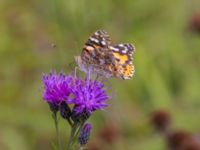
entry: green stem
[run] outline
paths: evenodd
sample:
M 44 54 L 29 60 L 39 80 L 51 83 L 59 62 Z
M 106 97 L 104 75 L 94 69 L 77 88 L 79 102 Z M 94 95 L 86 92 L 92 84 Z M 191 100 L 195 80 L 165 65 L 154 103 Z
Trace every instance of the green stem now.
M 57 112 L 54 112 L 53 115 L 53 117 L 55 125 L 56 130 L 57 142 L 57 146 L 59 150 L 63 150 L 62 149 L 60 138 L 58 125 L 58 121 Z
M 70 118 L 67 119 L 67 120 L 71 127 L 73 126 L 73 124 Z
M 67 150 L 72 150 L 72 148 L 74 141 L 74 137 L 78 126 L 79 125 L 75 123 L 73 126 L 72 126 L 70 135 L 69 140 L 67 146 Z
M 79 145 L 78 150 L 84 150 L 85 148 L 81 146 L 80 147 Z
M 75 135 L 74 138 L 75 139 L 77 139 L 82 128 L 85 122 L 82 122 L 79 127 L 78 130 Z M 74 141 L 75 141 L 76 140 L 74 140 Z

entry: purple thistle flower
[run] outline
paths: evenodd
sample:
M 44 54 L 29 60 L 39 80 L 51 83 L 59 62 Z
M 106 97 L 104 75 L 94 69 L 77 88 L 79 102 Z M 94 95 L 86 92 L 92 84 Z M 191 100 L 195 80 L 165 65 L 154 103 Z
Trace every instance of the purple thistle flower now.
M 80 144 L 80 145 L 84 145 L 87 144 L 87 143 L 89 139 L 92 128 L 92 125 L 88 123 L 86 123 L 81 130 L 79 136 L 78 140 Z
M 106 102 L 110 97 L 107 95 L 105 90 L 103 89 L 104 85 L 102 82 L 98 82 L 95 80 L 91 80 L 86 78 L 85 80 L 77 79 L 76 80 L 74 83 L 73 87 L 71 90 L 71 91 L 74 96 L 74 98 L 68 101 L 69 104 L 73 104 L 75 105 L 72 111 L 75 115 L 79 115 L 83 113 L 87 113 L 88 117 L 93 111 L 98 110 L 100 110 L 106 107 L 107 106 Z
M 44 86 L 43 99 L 47 102 L 49 103 L 51 110 L 56 112 L 59 108 L 63 101 L 66 105 L 70 104 L 74 105 L 71 116 L 74 121 L 82 121 L 87 120 L 93 111 L 102 109 L 106 107 L 107 106 L 106 101 L 110 98 L 106 93 L 103 82 L 99 82 L 95 80 L 91 80 L 87 78 L 85 80 L 68 75 L 68 76 L 61 73 L 59 74 L 54 73 L 50 73 L 49 75 L 45 74 L 44 76 L 43 74 L 43 82 Z M 63 108 L 61 114 L 64 115 L 63 112 Z
M 56 74 L 56 72 L 54 73 L 50 73 L 48 76 L 47 74 L 43 75 L 43 82 L 44 86 L 43 99 L 47 102 L 54 105 L 59 105 L 62 101 L 66 101 L 68 98 L 71 92 L 70 89 L 70 85 L 73 78 L 71 77 L 73 76 L 67 76 L 61 73 L 60 74 Z

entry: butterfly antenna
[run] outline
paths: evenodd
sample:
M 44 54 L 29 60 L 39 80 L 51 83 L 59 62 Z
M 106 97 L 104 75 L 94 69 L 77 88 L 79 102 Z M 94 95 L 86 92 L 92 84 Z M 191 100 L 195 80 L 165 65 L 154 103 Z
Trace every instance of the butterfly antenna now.
M 74 75 L 76 79 L 77 77 L 77 67 L 75 67 L 74 71 Z
M 90 81 L 91 76 L 90 78 L 91 74 L 91 68 L 89 66 L 88 71 L 88 77 Z
M 98 75 L 100 74 L 97 74 L 95 80 L 98 80 L 100 76 Z

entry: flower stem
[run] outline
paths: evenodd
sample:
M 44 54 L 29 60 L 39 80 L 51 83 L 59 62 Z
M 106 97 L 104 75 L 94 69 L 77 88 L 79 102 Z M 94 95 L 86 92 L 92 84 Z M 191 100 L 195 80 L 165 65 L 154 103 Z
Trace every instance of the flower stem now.
M 57 112 L 53 112 L 53 117 L 55 125 L 56 131 L 57 140 L 57 144 L 58 150 L 62 150 L 62 148 L 60 138 L 58 125 L 58 121 Z
M 85 148 L 81 146 L 80 147 L 79 145 L 78 150 L 84 150 Z
M 76 139 L 77 139 L 82 128 L 85 122 L 82 122 L 79 127 L 74 137 Z
M 70 126 L 71 126 L 72 128 L 73 124 L 70 118 L 67 119 L 67 120 Z
M 75 123 L 73 126 L 72 126 L 70 135 L 69 140 L 67 146 L 67 150 L 72 150 L 73 143 L 75 142 L 74 139 L 75 141 L 74 137 L 78 126 L 79 125 Z
M 77 139 L 80 132 L 84 124 L 84 122 L 80 123 L 76 123 L 73 125 L 72 126 L 72 127 L 69 140 L 67 146 L 67 150 L 72 150 L 72 148 Z

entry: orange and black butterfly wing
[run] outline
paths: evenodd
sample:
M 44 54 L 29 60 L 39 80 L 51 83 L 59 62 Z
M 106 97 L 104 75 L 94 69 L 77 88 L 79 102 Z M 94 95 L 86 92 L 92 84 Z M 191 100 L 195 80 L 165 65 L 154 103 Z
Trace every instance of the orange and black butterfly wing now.
M 135 49 L 133 45 L 131 44 L 117 44 L 119 45 L 109 46 L 110 51 L 111 50 L 112 50 L 114 57 L 116 61 L 116 65 L 117 71 L 116 76 L 121 78 L 124 79 L 129 79 L 133 76 L 135 69 L 134 70 L 134 65 L 132 63 L 132 58 L 135 51 Z

